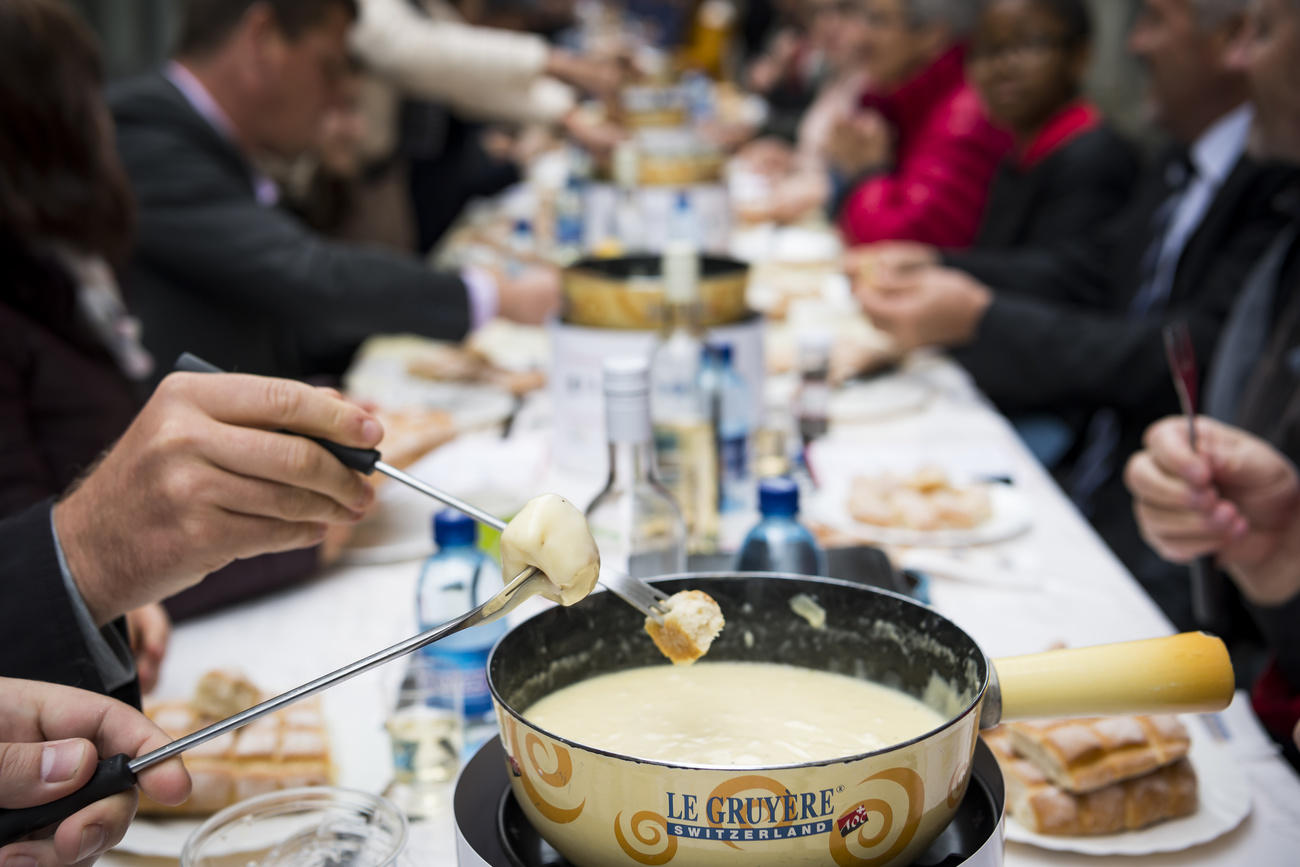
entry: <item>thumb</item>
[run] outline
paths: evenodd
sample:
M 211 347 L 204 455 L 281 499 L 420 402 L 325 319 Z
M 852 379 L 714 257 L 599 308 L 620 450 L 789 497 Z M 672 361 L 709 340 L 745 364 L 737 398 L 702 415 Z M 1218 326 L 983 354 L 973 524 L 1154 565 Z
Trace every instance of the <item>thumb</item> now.
M 57 741 L 30 743 L 0 743 L 0 808 L 24 808 L 50 802 L 80 789 L 92 776 L 97 763 L 97 751 L 90 741 L 78 738 Z

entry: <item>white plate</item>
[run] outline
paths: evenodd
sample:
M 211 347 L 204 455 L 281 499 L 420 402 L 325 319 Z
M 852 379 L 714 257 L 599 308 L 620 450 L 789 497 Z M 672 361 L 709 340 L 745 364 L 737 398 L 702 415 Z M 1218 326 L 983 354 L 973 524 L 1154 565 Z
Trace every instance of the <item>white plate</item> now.
M 989 485 L 992 514 L 988 520 L 974 528 L 929 531 L 884 527 L 858 522 L 849 515 L 847 509 L 848 488 L 847 484 L 829 485 L 813 496 L 807 510 L 810 516 L 835 529 L 870 543 L 906 547 L 954 548 L 988 544 L 1004 541 L 1019 535 L 1028 530 L 1032 522 L 1029 504 L 1021 492 L 1011 486 L 999 484 Z
M 393 357 L 372 357 L 358 362 L 344 377 L 345 390 L 354 398 L 373 402 L 385 410 L 412 407 L 443 410 L 449 413 L 457 431 L 477 430 L 504 422 L 515 409 L 515 397 L 504 389 L 485 385 L 439 382 L 415 377 L 406 372 L 404 360 Z
M 934 396 L 934 388 L 923 379 L 903 374 L 882 377 L 864 382 L 852 382 L 834 391 L 830 403 L 830 419 L 832 423 L 846 423 L 867 421 L 920 411 L 925 408 Z
M 1027 830 L 1008 814 L 1006 834 L 1008 840 L 1054 850 L 1075 852 L 1098 856 L 1137 855 L 1178 851 L 1211 841 L 1236 828 L 1250 812 L 1252 804 L 1250 787 L 1243 771 L 1228 749 L 1214 742 L 1205 732 L 1199 719 L 1185 718 L 1192 740 L 1190 759 L 1197 775 L 1199 806 L 1195 813 L 1144 829 L 1117 834 L 1091 837 L 1068 837 L 1041 835 Z

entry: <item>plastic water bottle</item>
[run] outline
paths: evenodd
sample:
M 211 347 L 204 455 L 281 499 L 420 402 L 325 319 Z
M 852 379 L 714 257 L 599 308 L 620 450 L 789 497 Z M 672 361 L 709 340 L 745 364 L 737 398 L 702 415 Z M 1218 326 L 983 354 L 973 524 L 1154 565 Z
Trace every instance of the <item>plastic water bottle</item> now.
M 500 569 L 493 560 L 477 548 L 477 524 L 467 516 L 455 510 L 444 510 L 434 516 L 433 531 L 438 550 L 426 560 L 419 582 L 417 601 L 420 630 L 426 630 L 459 616 L 490 598 L 502 587 Z M 424 648 L 422 652 L 459 673 L 463 683 L 464 747 L 468 756 L 495 732 L 495 719 L 487 678 L 486 665 L 492 646 L 509 628 L 503 619 L 459 632 Z
M 582 180 L 577 174 L 570 174 L 563 189 L 558 194 L 555 201 L 555 253 L 561 264 L 570 264 L 580 258 L 583 252 L 585 225 Z
M 749 439 L 753 425 L 750 415 L 751 402 L 747 385 L 732 364 L 732 349 L 730 344 L 710 343 L 705 346 L 700 377 L 700 385 L 708 407 L 715 438 L 719 513 L 741 512 L 752 504 L 749 456 L 750 446 Z
M 513 254 L 507 270 L 512 276 L 516 276 L 526 268 L 529 258 L 535 251 L 534 241 L 531 222 L 525 218 L 517 218 L 513 224 L 509 239 L 509 247 Z
M 669 216 L 667 231 L 667 240 L 671 243 L 687 244 L 698 250 L 700 246 L 700 229 L 691 200 L 689 191 L 681 190 L 677 194 L 672 211 Z
M 759 506 L 762 519 L 747 535 L 739 551 L 737 566 L 738 571 L 776 572 L 812 575 L 825 575 L 825 555 L 810 532 L 797 521 L 799 505 L 799 488 L 793 480 L 785 477 L 774 477 L 761 480 L 759 487 Z

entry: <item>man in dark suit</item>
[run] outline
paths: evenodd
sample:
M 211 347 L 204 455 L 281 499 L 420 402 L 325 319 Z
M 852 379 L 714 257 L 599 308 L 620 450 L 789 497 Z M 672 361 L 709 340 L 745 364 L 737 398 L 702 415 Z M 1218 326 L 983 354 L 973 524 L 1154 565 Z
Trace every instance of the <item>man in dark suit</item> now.
M 339 99 L 347 65 L 346 35 L 356 16 L 355 0 L 200 0 L 189 4 L 177 58 L 161 72 L 117 86 L 109 94 L 120 153 L 138 201 L 137 247 L 125 280 L 134 313 L 143 321 L 145 345 L 161 360 L 191 350 L 230 370 L 299 377 L 320 370 L 307 345 L 322 357 L 337 357 L 376 332 L 409 332 L 458 341 L 472 327 L 498 314 L 528 322 L 542 322 L 558 305 L 558 280 L 551 271 L 529 272 L 513 280 L 476 268 L 457 274 L 432 272 L 416 260 L 367 247 L 328 242 L 276 207 L 279 190 L 257 167 L 263 157 L 294 157 L 309 149 L 324 112 Z
M 0 578 L 6 591 L 0 617 L 0 676 L 49 681 L 106 693 L 138 706 L 139 692 L 122 614 L 191 586 L 236 559 L 319 544 L 327 524 L 356 521 L 374 496 L 366 481 L 309 439 L 273 432 L 288 429 L 364 448 L 374 447 L 383 435 L 378 422 L 362 409 L 327 392 L 297 382 L 240 375 L 175 374 L 165 379 L 122 437 L 87 476 L 54 505 L 49 498 L 0 521 Z
M 1177 407 L 1163 351 L 1160 329 L 1171 320 L 1187 321 L 1199 357 L 1209 358 L 1242 279 L 1284 221 L 1272 197 L 1278 183 L 1290 171 L 1261 166 L 1242 156 L 1251 122 L 1244 75 L 1228 63 L 1231 42 L 1241 27 L 1243 0 L 1232 13 L 1192 0 L 1147 0 L 1131 38 L 1132 49 L 1147 63 L 1159 119 L 1178 145 L 1148 172 L 1125 216 L 1075 245 L 993 255 L 955 254 L 947 260 L 950 267 L 913 274 L 884 292 L 866 285 L 859 294 L 869 315 L 908 345 L 949 345 L 982 388 L 1004 412 L 1046 411 L 1077 419 L 1077 442 L 1060 473 L 1062 482 L 1110 545 L 1179 626 L 1193 626 L 1185 585 L 1149 568 L 1150 551 L 1139 538 L 1119 472 L 1125 456 L 1137 448 L 1144 427 Z

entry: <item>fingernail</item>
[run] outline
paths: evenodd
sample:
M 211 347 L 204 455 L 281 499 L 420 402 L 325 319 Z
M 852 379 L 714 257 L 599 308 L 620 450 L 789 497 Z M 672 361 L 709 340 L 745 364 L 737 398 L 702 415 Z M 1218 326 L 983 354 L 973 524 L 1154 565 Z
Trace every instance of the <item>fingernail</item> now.
M 368 419 L 363 422 L 362 429 L 362 433 L 363 439 L 367 442 L 378 442 L 383 434 L 382 426 L 376 421 L 372 419 Z
M 3 867 L 38 867 L 38 862 L 34 857 L 27 855 L 16 855 L 8 858 L 3 862 Z
M 103 846 L 105 839 L 105 831 L 103 825 L 96 824 L 85 827 L 82 832 L 80 850 L 76 861 L 82 861 L 94 854 Z
M 49 744 L 43 749 L 41 761 L 41 779 L 48 783 L 57 783 L 64 782 L 73 778 L 85 757 L 86 745 L 83 741 L 67 740 Z

